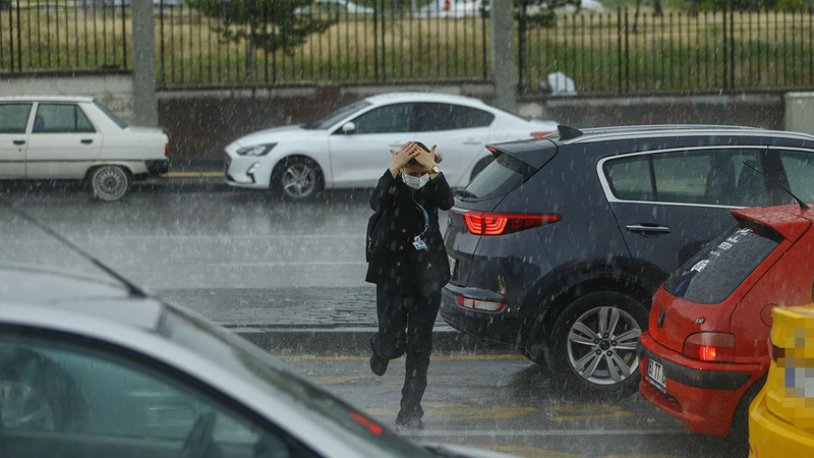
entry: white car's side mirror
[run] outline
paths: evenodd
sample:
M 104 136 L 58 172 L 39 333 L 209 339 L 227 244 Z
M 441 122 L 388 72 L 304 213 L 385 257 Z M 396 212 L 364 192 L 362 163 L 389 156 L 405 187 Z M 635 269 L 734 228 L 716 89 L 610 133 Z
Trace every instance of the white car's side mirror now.
M 344 134 L 350 134 L 356 131 L 356 127 L 355 123 L 351 122 L 347 122 L 341 129 Z

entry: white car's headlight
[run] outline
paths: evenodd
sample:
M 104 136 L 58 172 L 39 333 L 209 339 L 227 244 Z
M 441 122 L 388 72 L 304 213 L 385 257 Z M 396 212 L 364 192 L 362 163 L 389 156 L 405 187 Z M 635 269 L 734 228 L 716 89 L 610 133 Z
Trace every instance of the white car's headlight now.
M 243 156 L 263 156 L 267 154 L 276 146 L 276 143 L 267 144 L 257 145 L 246 147 L 241 148 L 236 151 L 236 154 Z

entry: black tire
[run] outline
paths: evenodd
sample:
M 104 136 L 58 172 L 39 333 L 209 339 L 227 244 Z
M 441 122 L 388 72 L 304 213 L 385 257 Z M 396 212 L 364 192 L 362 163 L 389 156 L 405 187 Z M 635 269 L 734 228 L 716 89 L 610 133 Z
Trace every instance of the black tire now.
M 470 182 L 472 180 L 492 162 L 496 159 L 492 156 L 488 156 L 478 161 L 473 168 L 470 178 Z
M 298 156 L 286 158 L 280 161 L 275 167 L 272 173 L 271 180 L 271 189 L 278 192 L 286 199 L 293 200 L 308 200 L 313 198 L 323 190 L 324 186 L 324 178 L 321 170 L 318 164 L 309 158 Z
M 728 438 L 733 445 L 744 444 L 748 444 L 748 422 L 749 408 L 752 402 L 763 387 L 766 381 L 766 377 L 764 376 L 753 384 L 744 394 L 740 400 L 733 416 Z
M 126 195 L 129 190 L 132 183 L 132 178 L 130 172 L 123 167 L 114 165 L 104 165 L 90 170 L 89 177 L 89 183 L 91 187 L 93 198 L 106 202 L 111 202 L 119 200 Z
M 0 348 L 0 387 L 4 400 L 4 409 L 0 418 L 4 427 L 9 428 L 21 427 L 41 431 L 71 431 L 75 425 L 79 425 L 85 417 L 85 406 L 80 392 L 68 374 L 56 364 L 46 357 L 34 351 L 16 347 Z
M 628 396 L 637 391 L 640 379 L 637 350 L 639 336 L 647 327 L 648 311 L 642 303 L 629 295 L 613 291 L 597 291 L 580 297 L 566 306 L 557 318 L 553 330 L 549 349 L 549 359 L 552 371 L 564 385 L 584 396 L 608 399 L 617 399 Z

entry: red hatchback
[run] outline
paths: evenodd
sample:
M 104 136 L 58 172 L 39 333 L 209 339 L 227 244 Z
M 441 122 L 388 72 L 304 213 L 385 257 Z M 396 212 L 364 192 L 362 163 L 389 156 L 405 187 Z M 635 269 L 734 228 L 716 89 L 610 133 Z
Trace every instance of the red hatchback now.
M 644 397 L 661 409 L 681 420 L 693 431 L 718 436 L 745 435 L 749 404 L 764 383 L 770 361 L 767 344 L 771 322 L 771 309 L 775 306 L 790 306 L 810 303 L 814 294 L 814 210 L 790 205 L 786 206 L 738 210 L 732 212 L 738 224 L 705 247 L 667 280 L 655 294 L 650 314 L 648 330 L 641 335 L 640 391 Z

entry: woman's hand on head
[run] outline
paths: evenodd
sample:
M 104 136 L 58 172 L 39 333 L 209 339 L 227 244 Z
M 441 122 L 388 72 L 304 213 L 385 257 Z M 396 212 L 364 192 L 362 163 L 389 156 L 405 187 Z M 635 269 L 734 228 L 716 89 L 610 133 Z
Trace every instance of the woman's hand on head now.
M 415 157 L 416 161 L 430 173 L 434 173 L 432 171 L 437 165 L 435 160 L 436 154 L 436 149 L 437 145 L 433 145 L 429 151 L 425 151 L 418 147 L 419 154 Z
M 421 152 L 421 148 L 413 142 L 407 142 L 398 152 L 391 149 L 390 151 L 392 158 L 389 170 L 394 178 L 398 175 L 399 171 L 411 160 L 418 157 Z

